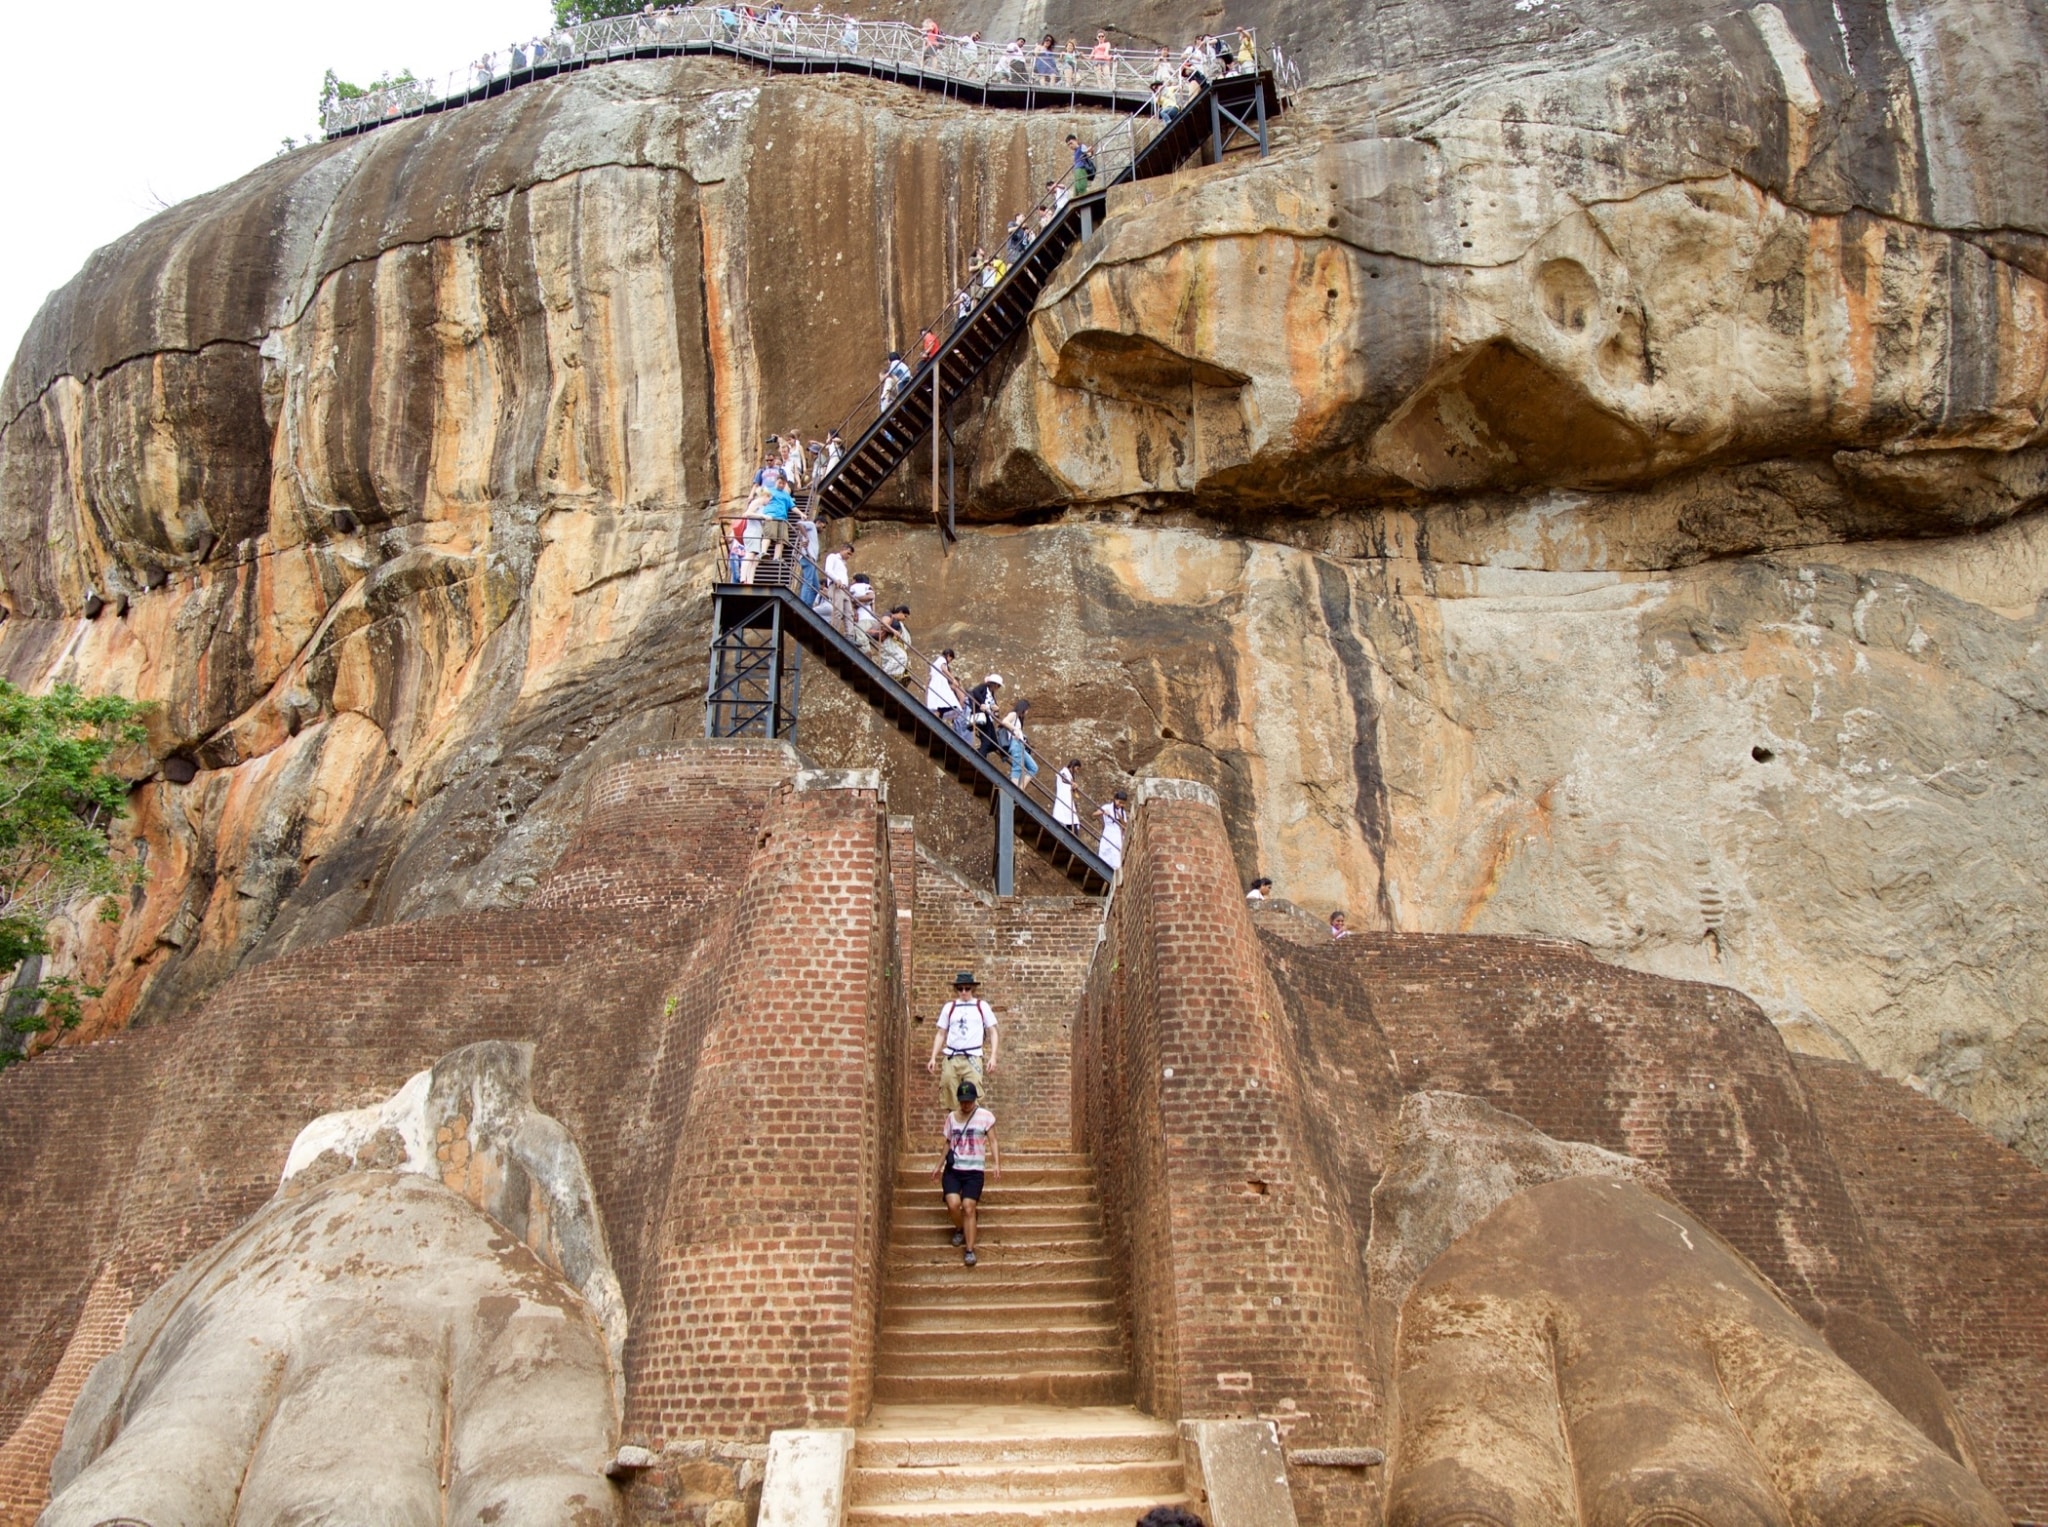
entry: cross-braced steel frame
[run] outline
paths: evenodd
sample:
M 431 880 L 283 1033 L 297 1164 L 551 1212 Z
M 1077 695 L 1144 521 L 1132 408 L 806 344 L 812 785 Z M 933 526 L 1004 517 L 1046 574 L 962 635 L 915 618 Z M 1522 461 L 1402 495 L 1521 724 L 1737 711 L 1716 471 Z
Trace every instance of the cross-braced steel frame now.
M 715 598 L 705 734 L 711 738 L 754 736 L 795 740 L 801 665 L 800 650 L 785 638 L 781 603 L 770 600 L 735 609 L 725 598 Z

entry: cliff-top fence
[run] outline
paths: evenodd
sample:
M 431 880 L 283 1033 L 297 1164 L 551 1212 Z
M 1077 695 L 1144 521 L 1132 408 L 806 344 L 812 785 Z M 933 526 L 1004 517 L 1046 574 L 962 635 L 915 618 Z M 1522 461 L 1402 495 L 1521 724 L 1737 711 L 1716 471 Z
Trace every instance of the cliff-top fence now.
M 323 102 L 322 129 L 329 139 L 360 133 L 393 121 L 441 112 L 594 64 L 689 54 L 720 54 L 795 73 L 865 73 L 991 106 L 1137 109 L 1179 79 L 1184 55 L 1165 49 L 1117 49 L 1095 44 L 1053 49 L 990 42 L 896 22 L 719 5 L 693 5 L 649 10 L 561 29 L 437 78 L 405 80 L 356 96 Z M 1216 59 L 1227 70 L 1257 70 L 1260 56 L 1254 30 L 1234 29 L 1216 35 Z M 1283 93 L 1299 89 L 1299 70 L 1275 49 L 1267 63 Z

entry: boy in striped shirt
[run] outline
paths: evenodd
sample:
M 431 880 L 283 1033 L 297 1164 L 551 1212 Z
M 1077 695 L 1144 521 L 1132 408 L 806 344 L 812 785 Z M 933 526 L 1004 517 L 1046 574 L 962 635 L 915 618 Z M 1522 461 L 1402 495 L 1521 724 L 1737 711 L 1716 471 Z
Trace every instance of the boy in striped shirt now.
M 964 1265 L 976 1266 L 976 1218 L 986 1174 L 1001 1175 L 994 1136 L 995 1118 L 989 1110 L 978 1106 L 978 1088 L 971 1080 L 961 1080 L 957 1089 L 957 1108 L 945 1116 L 945 1154 L 935 1175 L 939 1176 L 946 1205 L 954 1227 L 951 1239 L 954 1246 L 964 1246 Z

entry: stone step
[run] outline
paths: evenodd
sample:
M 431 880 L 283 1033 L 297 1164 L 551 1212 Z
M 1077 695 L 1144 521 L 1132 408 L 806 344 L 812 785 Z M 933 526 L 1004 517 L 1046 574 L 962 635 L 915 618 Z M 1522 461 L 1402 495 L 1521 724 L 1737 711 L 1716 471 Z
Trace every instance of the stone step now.
M 975 1303 L 1006 1304 L 1020 1300 L 1107 1300 L 1115 1293 L 1105 1272 L 1090 1277 L 1067 1277 L 1059 1267 L 1018 1267 L 1007 1262 L 999 1269 L 992 1263 L 987 1267 L 975 1267 Z M 883 1319 L 892 1321 L 897 1310 L 932 1310 L 960 1303 L 961 1277 L 968 1270 L 954 1262 L 941 1274 L 891 1278 L 888 1300 L 883 1300 Z
M 1131 1410 L 1036 1407 L 969 1407 L 934 1409 L 927 1425 L 922 1406 L 876 1406 L 870 1424 L 857 1432 L 854 1462 L 858 1469 L 977 1466 L 1011 1463 L 1041 1465 L 1069 1461 L 1079 1464 L 1129 1462 L 1174 1463 L 1180 1460 L 1179 1441 L 1173 1425 Z
M 1095 1178 L 1092 1168 L 1082 1165 L 1068 1165 L 1020 1158 L 1014 1154 L 1004 1155 L 998 1151 L 1002 1169 L 999 1183 L 1008 1186 L 1080 1187 L 1093 1191 Z M 939 1155 L 935 1144 L 914 1146 L 906 1153 L 909 1159 L 899 1165 L 895 1185 L 899 1189 L 915 1189 L 932 1183 L 931 1170 Z
M 891 1377 L 943 1377 L 953 1375 L 996 1375 L 1089 1373 L 1120 1365 L 1121 1357 L 1113 1342 L 1084 1342 L 1070 1345 L 1048 1346 L 1025 1350 L 1005 1346 L 993 1349 L 987 1344 L 942 1350 L 916 1344 L 899 1350 L 881 1349 L 876 1354 L 876 1374 Z
M 1186 1506 L 1186 1495 L 1156 1497 L 1120 1498 L 1104 1500 L 902 1502 L 851 1506 L 846 1515 L 847 1527 L 960 1527 L 1126 1527 L 1158 1505 Z
M 951 1326 L 900 1326 L 884 1318 L 880 1344 L 883 1351 L 976 1351 L 989 1358 L 989 1332 L 970 1310 L 961 1310 Z M 1112 1347 L 1123 1339 L 1119 1329 L 1107 1320 L 1083 1320 L 1069 1324 L 1047 1324 L 1005 1331 L 1000 1351 L 1035 1351 L 1044 1347 Z
M 1038 1257 L 1012 1249 L 999 1264 L 991 1260 L 974 1269 L 964 1268 L 959 1249 L 943 1246 L 905 1250 L 891 1258 L 888 1270 L 888 1302 L 924 1302 L 929 1299 L 956 1297 L 959 1290 L 985 1286 L 990 1288 L 1025 1283 L 1037 1287 L 1083 1283 L 1108 1285 L 1109 1269 L 1106 1257 Z
M 1101 1235 L 1080 1232 L 1071 1227 L 1016 1227 L 994 1222 L 978 1228 L 977 1249 L 1000 1246 L 1029 1249 L 1040 1258 L 1100 1258 L 1104 1248 Z M 899 1256 L 917 1260 L 923 1251 L 951 1250 L 950 1225 L 945 1231 L 893 1229 L 889 1243 L 892 1262 Z
M 1032 1210 L 1101 1210 L 1093 1192 L 1083 1187 L 1039 1187 L 1030 1183 L 1012 1183 L 1008 1172 L 996 1183 L 987 1183 L 987 1204 L 1011 1204 Z M 938 1190 L 938 1183 L 927 1177 L 918 1186 L 895 1189 L 895 1213 L 934 1207 L 942 1215 L 946 1210 L 946 1196 Z
M 1107 1296 L 1053 1300 L 1014 1296 L 998 1300 L 988 1298 L 986 1291 L 976 1290 L 983 1296 L 971 1302 L 888 1304 L 883 1308 L 883 1335 L 968 1330 L 987 1332 L 1103 1326 L 1113 1328 L 1117 1325 L 1115 1303 Z
M 873 1398 L 884 1404 L 977 1404 L 1030 1403 L 1068 1406 L 1129 1404 L 1133 1387 L 1128 1371 L 1119 1364 L 1090 1370 L 1063 1370 L 997 1374 L 957 1373 L 905 1375 L 877 1373 Z
M 986 1502 L 1034 1503 L 1149 1498 L 1155 1503 L 1181 1494 L 1185 1488 L 1184 1469 L 1178 1457 L 1151 1461 L 1081 1462 L 1066 1460 L 1043 1462 L 950 1463 L 938 1466 L 898 1467 L 856 1467 L 851 1498 L 867 1505 L 925 1502 L 981 1503 Z
M 985 1223 L 992 1223 L 999 1218 L 1007 1222 L 1082 1227 L 1098 1233 L 1102 1222 L 1098 1208 L 1091 1204 L 1047 1204 L 1021 1200 L 1007 1195 L 978 1205 L 978 1217 Z M 895 1205 L 891 1224 L 898 1228 L 915 1226 L 950 1227 L 950 1211 L 942 1199 L 935 1194 L 914 1202 Z

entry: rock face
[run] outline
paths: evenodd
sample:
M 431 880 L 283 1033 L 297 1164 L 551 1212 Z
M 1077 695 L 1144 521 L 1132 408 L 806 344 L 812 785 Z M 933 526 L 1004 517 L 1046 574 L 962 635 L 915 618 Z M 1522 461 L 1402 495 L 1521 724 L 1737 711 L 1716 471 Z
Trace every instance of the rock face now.
M 1370 927 L 1562 935 L 1636 968 L 1739 985 L 1801 1044 L 1903 1076 L 2048 1159 L 2042 862 L 2041 498 L 2048 489 L 2048 21 L 2018 0 L 1684 6 L 1663 0 L 1378 3 L 1245 9 L 1310 75 L 1273 153 L 1116 191 L 1107 224 L 1055 277 L 1026 339 L 960 412 L 969 535 L 949 561 L 901 530 L 862 545 L 867 568 L 912 603 L 919 640 L 1025 676 L 1045 752 L 1209 779 L 1222 794 L 1240 870 Z M 0 419 L 0 667 L 23 682 L 71 678 L 160 701 L 134 799 L 150 887 L 119 929 L 81 919 L 65 959 L 108 987 L 95 1031 L 179 1013 L 237 969 L 358 926 L 521 901 L 563 842 L 586 748 L 693 729 L 714 523 L 771 430 L 831 424 L 1054 165 L 1069 118 L 982 113 L 866 82 L 766 77 L 700 62 L 619 64 L 280 159 L 110 245 L 43 312 L 8 376 Z M 963 869 L 986 851 L 984 819 L 904 757 L 890 782 Z M 805 724 L 822 763 L 868 763 L 889 747 L 826 685 Z M 1051 2 L 946 24 L 1078 33 L 1096 18 Z M 1187 21 L 1156 4 L 1122 19 L 1131 38 L 1171 40 Z M 909 516 L 929 485 L 912 475 L 873 510 Z

